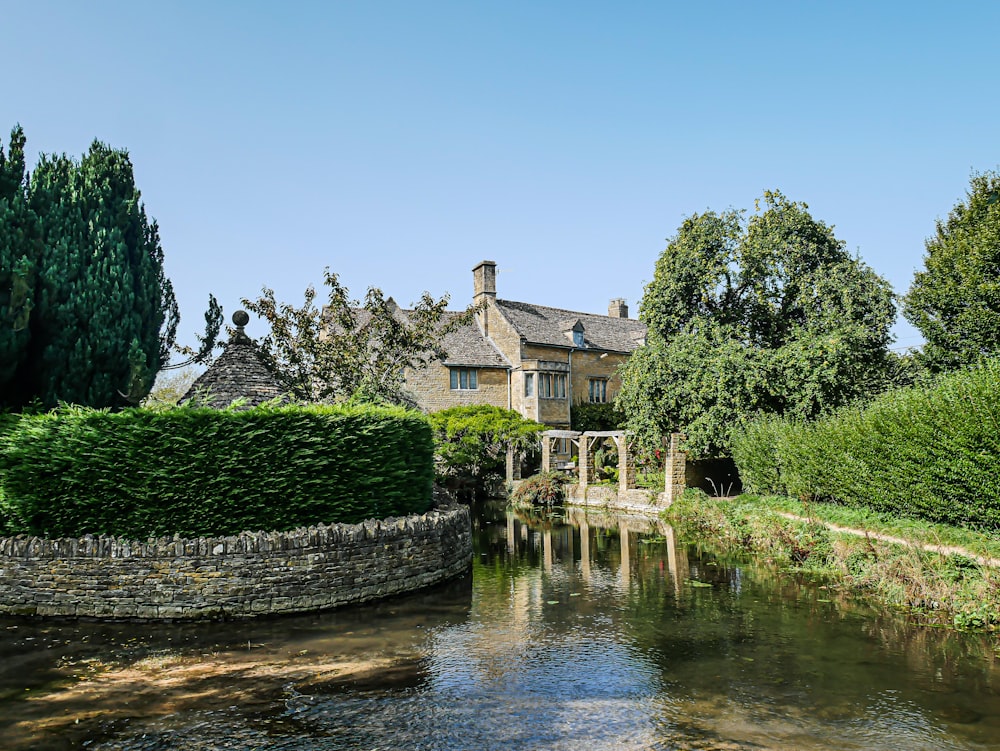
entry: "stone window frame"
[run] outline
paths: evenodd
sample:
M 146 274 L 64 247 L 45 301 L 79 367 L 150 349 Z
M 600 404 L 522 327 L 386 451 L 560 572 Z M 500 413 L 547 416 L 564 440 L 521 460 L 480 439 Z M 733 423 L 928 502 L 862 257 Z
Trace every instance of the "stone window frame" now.
M 556 372 L 539 372 L 538 389 L 538 394 L 539 398 L 548 399 L 567 399 L 567 374 Z
M 462 367 L 449 367 L 449 373 L 450 389 L 453 390 L 465 391 L 478 390 L 478 368 Z
M 524 373 L 524 397 L 532 397 L 535 395 L 534 380 L 534 373 Z
M 608 378 L 604 377 L 593 377 L 588 379 L 588 395 L 589 403 L 608 403 L 607 392 Z

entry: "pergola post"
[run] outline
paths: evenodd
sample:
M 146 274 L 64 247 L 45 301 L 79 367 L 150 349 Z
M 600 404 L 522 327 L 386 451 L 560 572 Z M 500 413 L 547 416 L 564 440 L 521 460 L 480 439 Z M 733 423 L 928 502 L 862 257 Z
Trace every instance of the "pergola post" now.
M 669 441 L 669 447 L 665 464 L 665 493 L 667 504 L 671 503 L 684 492 L 686 485 L 686 453 L 679 448 L 685 437 L 682 433 L 671 433 Z
M 579 469 L 579 485 L 584 490 L 588 485 L 591 472 L 593 467 L 590 449 L 590 439 L 586 434 L 582 434 L 578 441 Z
M 551 472 L 551 438 L 546 433 L 542 433 L 542 447 L 541 468 L 541 472 L 546 473 Z
M 627 437 L 626 433 L 621 432 L 614 436 L 618 450 L 619 488 L 619 493 L 624 495 L 627 490 L 635 486 L 635 468 L 634 461 L 629 451 Z

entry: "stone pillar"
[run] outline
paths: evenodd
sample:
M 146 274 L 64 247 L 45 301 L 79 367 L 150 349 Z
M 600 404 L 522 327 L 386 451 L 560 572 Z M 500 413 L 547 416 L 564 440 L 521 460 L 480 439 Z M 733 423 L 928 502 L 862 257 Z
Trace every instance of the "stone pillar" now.
M 542 434 L 542 444 L 541 471 L 543 473 L 547 473 L 551 471 L 551 440 L 549 436 Z
M 593 463 L 590 450 L 590 438 L 586 435 L 581 435 L 578 440 L 579 485 L 582 491 L 589 485 L 589 479 L 593 471 Z
M 508 446 L 506 452 L 506 482 L 510 485 L 516 480 L 521 479 L 521 458 L 520 454 L 516 454 L 512 446 Z
M 615 437 L 616 444 L 618 449 L 619 487 L 619 494 L 624 495 L 627 490 L 635 487 L 635 467 L 634 460 L 628 449 L 627 437 L 625 433 Z
M 670 437 L 669 449 L 666 457 L 665 468 L 665 493 L 667 504 L 671 503 L 682 494 L 686 486 L 686 455 L 680 448 L 680 443 L 685 439 L 682 433 L 672 433 Z

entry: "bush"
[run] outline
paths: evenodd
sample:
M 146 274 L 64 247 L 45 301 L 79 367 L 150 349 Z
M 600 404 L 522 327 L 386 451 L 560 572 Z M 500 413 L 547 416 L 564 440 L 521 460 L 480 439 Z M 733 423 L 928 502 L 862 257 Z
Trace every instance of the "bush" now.
M 534 475 L 522 481 L 510 494 L 510 500 L 513 505 L 518 506 L 549 505 L 562 502 L 565 497 L 565 485 L 571 481 L 570 477 L 560 472 L 547 472 Z
M 515 411 L 488 405 L 471 405 L 454 407 L 430 414 L 429 419 L 434 432 L 436 471 L 436 481 L 461 496 L 471 494 L 480 499 L 487 497 L 493 486 L 501 487 L 505 472 L 508 446 L 521 456 L 537 449 L 540 432 L 546 429 L 544 425 L 525 418 Z
M 733 454 L 746 487 L 757 493 L 771 493 L 825 500 L 954 525 L 985 529 L 1000 529 L 1000 361 L 994 360 L 944 376 L 933 385 L 890 391 L 864 407 L 848 408 L 811 423 L 769 418 L 758 420 L 734 435 Z
M 317 523 L 358 522 L 368 518 L 421 513 L 430 508 L 433 477 L 433 447 L 430 427 L 424 416 L 397 408 L 329 406 L 296 407 L 267 405 L 240 412 L 187 407 L 164 411 L 133 409 L 118 413 L 72 408 L 23 418 L 0 441 L 0 478 L 4 505 L 17 523 L 17 531 L 49 537 L 103 534 L 137 538 L 175 534 L 189 536 L 233 534 L 246 530 L 284 530 Z
M 604 431 L 623 430 L 626 424 L 625 415 L 619 410 L 614 402 L 598 403 L 581 402 L 571 405 L 571 430 L 584 432 L 591 431 Z

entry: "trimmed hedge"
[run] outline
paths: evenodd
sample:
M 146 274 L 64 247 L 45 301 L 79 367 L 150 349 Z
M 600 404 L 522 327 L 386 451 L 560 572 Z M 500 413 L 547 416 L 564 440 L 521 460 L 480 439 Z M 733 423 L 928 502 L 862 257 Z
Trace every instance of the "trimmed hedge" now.
M 242 411 L 183 408 L 164 411 L 137 409 L 117 413 L 71 408 L 23 418 L 0 439 L 0 500 L 8 517 L 8 530 L 50 537 L 106 534 L 139 539 L 162 535 L 202 536 L 232 534 L 249 530 L 281 531 L 319 523 L 356 523 L 366 519 L 423 513 L 430 508 L 434 472 L 432 432 L 425 416 L 404 409 L 363 406 L 265 406 Z
M 886 393 L 865 407 L 849 408 L 810 423 L 763 417 L 734 434 L 733 455 L 745 488 L 759 494 L 778 494 L 832 501 L 943 523 L 982 529 L 1000 529 L 1000 360 L 991 360 L 940 378 L 933 386 L 902 389 Z

